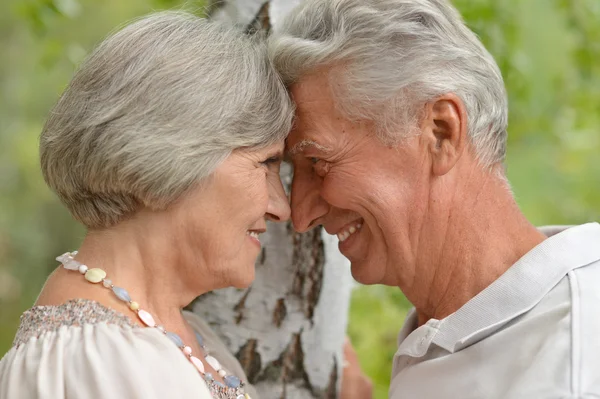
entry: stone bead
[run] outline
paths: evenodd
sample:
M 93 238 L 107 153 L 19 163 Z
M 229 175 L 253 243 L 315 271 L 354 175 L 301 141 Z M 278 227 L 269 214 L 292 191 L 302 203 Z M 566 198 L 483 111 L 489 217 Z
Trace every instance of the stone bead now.
M 88 266 L 87 266 L 83 264 L 79 266 L 78 269 L 81 274 L 85 274 L 88 270 Z
M 79 270 L 79 268 L 82 264 L 76 260 L 70 259 L 63 263 L 63 267 L 66 269 L 71 270 Z
M 214 384 L 217 386 L 222 388 L 226 388 L 226 386 L 222 383 L 220 381 L 216 381 L 215 379 Z
M 182 351 L 183 351 L 184 354 L 190 356 L 192 352 L 192 348 L 188 346 L 185 346 Z
M 140 309 L 137 314 L 140 319 L 146 326 L 150 327 L 154 327 L 156 324 L 154 319 L 152 315 L 146 311 L 141 309 Z
M 177 347 L 183 347 L 184 345 L 182 339 L 175 333 L 171 332 L 167 332 L 166 335 L 169 339 L 170 339 L 175 343 Z
M 165 334 L 166 332 L 165 328 L 161 325 L 159 325 L 155 327 L 162 333 Z
M 237 377 L 233 375 L 229 375 L 225 377 L 224 376 L 224 381 L 227 386 L 231 388 L 237 388 L 240 386 L 241 382 L 241 380 Z
M 198 344 L 202 347 L 204 346 L 204 342 L 203 338 L 199 333 L 195 333 L 195 334 Z
M 217 371 L 221 369 L 222 368 L 218 360 L 215 358 L 209 355 L 208 354 L 205 358 L 206 362 L 215 370 Z
M 245 396 L 243 395 L 239 395 L 235 398 L 238 399 L 245 399 Z
M 129 308 L 133 311 L 137 311 L 139 308 L 139 304 L 137 302 L 133 301 L 129 303 Z
M 106 279 L 106 277 L 103 281 L 103 286 L 107 288 L 111 288 L 112 282 L 110 279 Z
M 211 373 L 205 373 L 205 377 L 208 381 L 212 381 L 214 378 Z
M 70 259 L 70 253 L 68 252 L 65 253 L 55 258 L 57 261 L 64 264 L 65 263 Z
M 249 394 L 245 393 L 247 394 L 244 395 L 245 399 L 252 399 Z
M 192 356 L 191 355 L 190 360 L 198 370 L 199 371 L 203 374 L 205 373 L 205 369 L 204 365 L 201 360 L 194 356 Z
M 97 268 L 91 268 L 93 269 L 88 269 L 85 274 L 85 279 L 90 282 L 93 283 L 98 283 L 102 281 L 106 276 L 106 272 L 104 270 Z
M 112 290 L 119 299 L 125 302 L 130 302 L 131 300 L 130 296 L 126 290 L 120 287 L 116 287 L 116 286 L 112 288 Z
M 224 369 L 220 369 L 219 371 L 218 369 L 218 373 L 221 377 L 225 377 L 227 374 L 227 373 Z

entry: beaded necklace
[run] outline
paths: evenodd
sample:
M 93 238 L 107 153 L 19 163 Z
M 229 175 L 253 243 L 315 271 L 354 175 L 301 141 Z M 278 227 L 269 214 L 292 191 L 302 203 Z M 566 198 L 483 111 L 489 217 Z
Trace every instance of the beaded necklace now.
M 223 378 L 224 384 L 214 379 L 210 372 L 205 372 L 205 367 L 201 360 L 192 354 L 192 348 L 184 344 L 183 340 L 175 333 L 167 331 L 163 326 L 157 324 L 150 313 L 140 308 L 139 304 L 132 300 L 128 292 L 123 288 L 114 285 L 111 280 L 107 279 L 107 274 L 103 269 L 97 268 L 90 268 L 74 259 L 77 254 L 77 250 L 73 252 L 68 252 L 56 258 L 57 261 L 61 262 L 65 269 L 70 270 L 79 271 L 88 282 L 96 284 L 101 282 L 104 287 L 111 290 L 118 299 L 128 304 L 129 309 L 136 313 L 143 324 L 150 328 L 155 328 L 174 342 L 177 346 L 195 367 L 206 382 L 213 397 L 217 399 L 251 399 L 249 395 L 243 391 L 244 383 L 237 377 L 227 372 L 216 358 L 210 355 L 208 350 L 201 335 L 196 332 L 196 337 L 200 346 L 201 346 L 205 353 L 204 357 L 206 362 Z

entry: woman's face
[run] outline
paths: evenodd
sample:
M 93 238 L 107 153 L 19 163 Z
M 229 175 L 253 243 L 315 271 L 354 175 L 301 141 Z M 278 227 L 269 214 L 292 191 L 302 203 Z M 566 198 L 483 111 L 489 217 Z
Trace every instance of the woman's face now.
M 211 282 L 210 287 L 201 287 L 208 290 L 230 286 L 240 288 L 247 287 L 254 279 L 254 265 L 257 257 L 261 251 L 260 234 L 266 231 L 266 220 L 285 221 L 289 219 L 290 209 L 279 175 L 284 146 L 283 142 L 261 149 L 242 149 L 234 151 L 216 170 L 206 182 L 183 198 L 175 207 L 175 229 L 178 233 L 176 246 L 184 249 L 189 278 L 201 284 Z

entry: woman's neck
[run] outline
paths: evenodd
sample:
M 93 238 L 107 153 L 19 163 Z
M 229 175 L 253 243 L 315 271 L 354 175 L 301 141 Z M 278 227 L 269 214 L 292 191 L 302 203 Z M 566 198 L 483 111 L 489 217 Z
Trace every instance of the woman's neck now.
M 177 242 L 172 242 L 170 234 L 155 234 L 132 223 L 109 229 L 88 232 L 75 259 L 91 268 L 99 268 L 104 270 L 114 285 L 127 290 L 131 298 L 152 315 L 158 323 L 176 330 L 185 324 L 181 310 L 198 296 L 210 290 L 210 278 L 203 282 L 207 289 L 199 289 L 198 284 L 189 284 L 185 266 L 188 259 Z M 60 268 L 52 274 L 38 299 L 37 304 L 44 305 L 60 304 L 69 299 L 84 298 L 93 300 L 130 316 L 138 322 L 132 311 L 109 290 L 98 284 L 90 284 L 77 272 Z M 193 265 L 199 269 L 203 265 Z M 200 258 L 194 255 L 193 260 Z

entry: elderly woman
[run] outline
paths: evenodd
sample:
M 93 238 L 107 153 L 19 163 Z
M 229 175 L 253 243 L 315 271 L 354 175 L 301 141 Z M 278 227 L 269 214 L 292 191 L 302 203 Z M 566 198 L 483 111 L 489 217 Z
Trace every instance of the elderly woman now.
M 352 275 L 362 283 L 397 286 L 415 306 L 398 337 L 399 346 L 394 358 L 390 398 L 498 398 L 600 398 L 600 224 L 590 223 L 566 229 L 537 230 L 520 211 L 505 177 L 508 110 L 507 97 L 500 71 L 491 55 L 468 28 L 448 0 L 305 0 L 276 30 L 270 45 L 274 62 L 289 87 L 297 106 L 297 120 L 286 143 L 294 165 L 291 199 L 293 224 L 300 232 L 319 225 L 340 238 L 339 250 L 351 260 Z
M 78 251 L 58 256 L 62 265 L 50 276 L 34 307 L 24 313 L 12 348 L 0 363 L 0 398 L 249 398 L 241 367 L 212 337 L 203 335 L 207 327 L 182 309 L 199 295 L 221 287 L 247 287 L 254 278 L 254 262 L 262 247 L 258 236 L 266 230 L 266 220 L 282 221 L 289 218 L 289 207 L 278 174 L 282 151 L 293 113 L 285 88 L 269 63 L 264 44 L 233 30 L 188 14 L 168 12 L 142 18 L 105 40 L 85 61 L 51 113 L 41 135 L 41 163 L 45 180 L 77 220 L 89 229 Z

